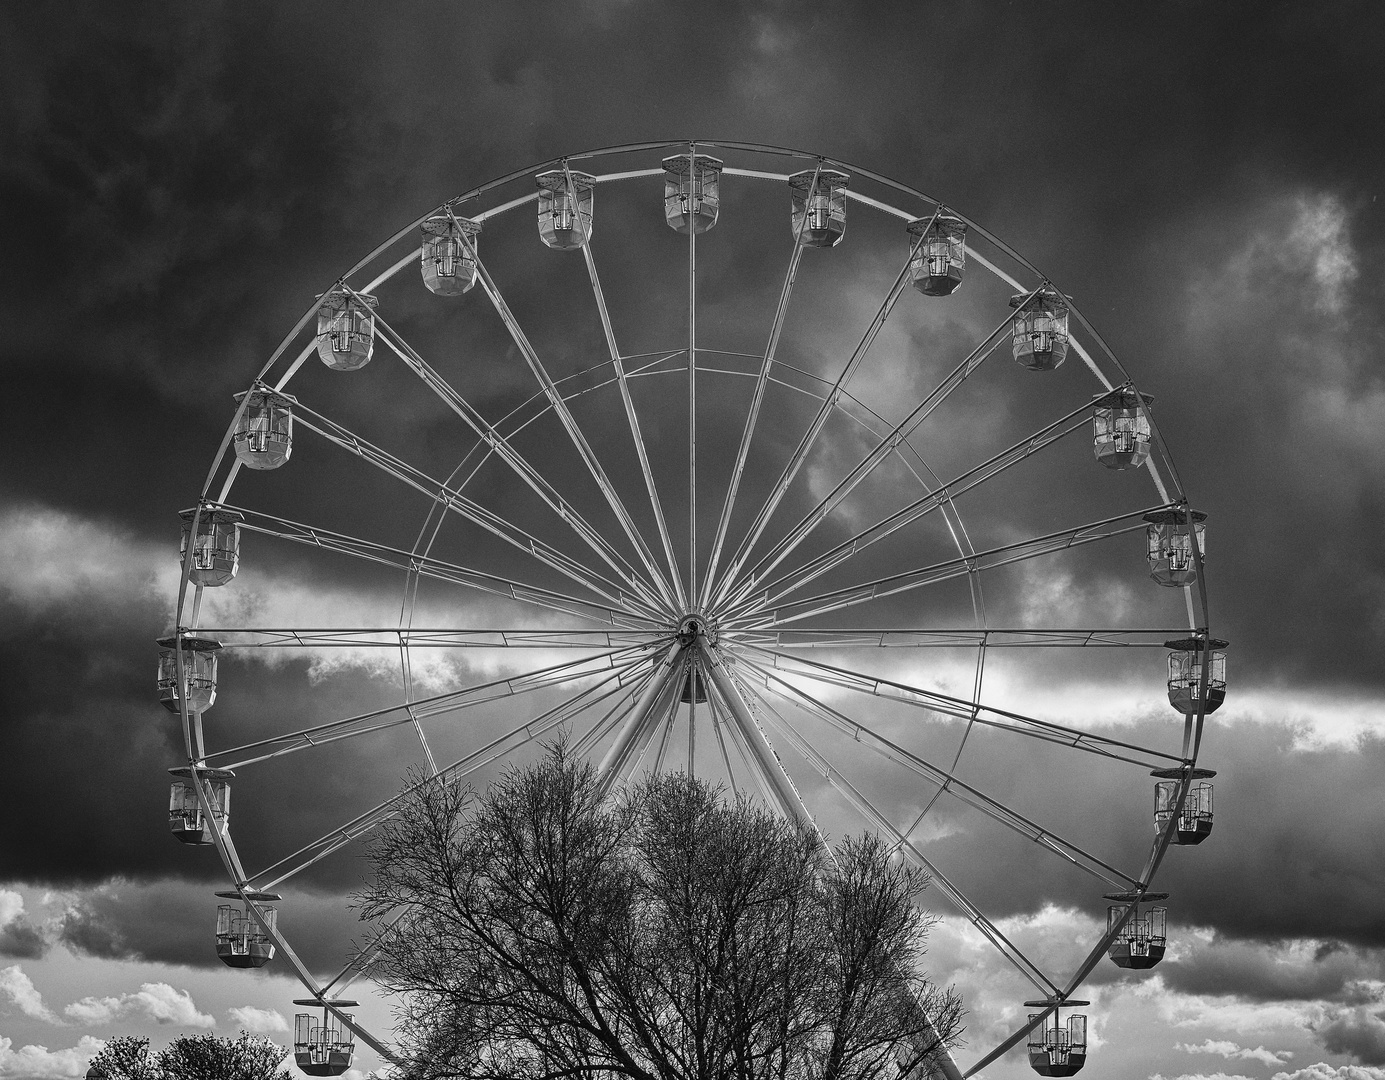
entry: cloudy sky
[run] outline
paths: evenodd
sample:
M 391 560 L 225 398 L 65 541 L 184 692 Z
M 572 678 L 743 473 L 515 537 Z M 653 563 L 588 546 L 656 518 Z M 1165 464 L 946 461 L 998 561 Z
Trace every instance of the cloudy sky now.
M 1071 295 L 1147 393 L 1193 504 L 1208 512 L 1212 631 L 1231 641 L 1229 702 L 1209 722 L 1202 763 L 1218 770 L 1215 835 L 1165 862 L 1171 952 L 1157 971 L 1129 978 L 1103 962 L 1091 980 L 1092 1075 L 1153 1080 L 1385 1080 L 1385 664 L 1385 400 L 1384 17 L 1375 3 L 995 3 L 641 2 L 338 3 L 30 4 L 0 10 L 0 145 L 4 468 L 0 481 L 0 1078 L 76 1077 L 112 1034 L 261 1031 L 284 1042 L 299 988 L 281 962 L 253 974 L 221 968 L 210 949 L 218 859 L 168 838 L 166 769 L 182 755 L 182 733 L 154 698 L 154 640 L 173 625 L 178 511 L 196 502 L 234 402 L 314 297 L 377 245 L 450 197 L 536 162 L 612 144 L 697 138 L 794 146 L 893 177 L 942 200 L 1016 249 Z M 1101 890 L 943 802 L 920 838 L 1027 953 L 1063 970 L 1105 919 Z M 1145 746 L 1176 744 L 1177 725 L 1161 696 L 1161 650 L 1072 654 L 1010 651 L 987 660 L 987 700 Z M 1133 869 L 1149 843 L 1149 778 L 992 735 L 968 751 L 969 779 Z M 397 656 L 363 651 L 227 656 L 209 738 L 222 747 L 399 701 Z M 237 779 L 232 832 L 261 866 L 399 788 L 418 743 L 362 740 Z M 205 601 L 212 626 L 395 626 L 402 580 L 382 569 L 250 535 L 240 578 Z M 762 351 L 791 250 L 786 193 L 767 181 L 727 177 L 722 222 L 699 244 L 701 345 L 729 352 Z M 599 188 L 594 244 L 622 351 L 678 350 L 686 340 L 685 242 L 660 222 L 658 181 Z M 1183 601 L 1144 578 L 1138 538 L 996 572 L 985 594 L 990 625 L 1178 627 Z M 842 247 L 805 253 L 780 358 L 831 380 L 877 309 L 906 251 L 900 222 L 853 203 Z M 243 505 L 408 549 L 428 501 L 303 431 L 288 467 L 236 481 Z M 850 387 L 866 406 L 895 422 L 1004 316 L 1007 289 L 972 266 L 962 292 L 941 303 L 906 294 Z M 379 349 L 370 369 L 338 376 L 310 359 L 291 388 L 305 404 L 439 478 L 475 443 L 391 353 Z M 533 378 L 480 290 L 447 304 L 424 292 L 412 267 L 380 288 L 381 310 L 492 421 L 534 393 Z M 555 377 L 605 358 L 581 257 L 540 248 L 528 205 L 487 225 L 481 253 Z M 1101 474 L 1077 438 L 960 507 L 979 550 L 1157 502 L 1144 475 Z M 1001 351 L 915 442 L 943 479 L 1004 448 L 1098 389 L 1076 360 L 1048 377 L 1019 371 Z M 1013 1026 L 1032 991 L 935 892 L 934 976 L 958 985 L 970 1008 L 964 1068 Z M 339 966 L 362 933 L 346 906 L 365 865 L 352 853 L 322 863 L 287 887 L 282 924 L 315 971 Z M 687 531 L 683 374 L 649 377 L 637 392 L 676 536 Z M 567 653 L 474 651 L 417 656 L 416 697 L 561 662 Z M 434 582 L 420 592 L 417 625 L 465 627 L 532 625 L 534 611 Z M 606 532 L 615 527 L 551 419 L 516 440 L 549 480 Z M 855 662 L 902 681 L 968 696 L 974 654 L 898 649 Z M 745 484 L 763 495 L 814 410 L 802 395 L 777 387 Z M 482 503 L 571 552 L 573 537 L 493 461 L 467 489 Z M 923 752 L 949 758 L 946 723 L 834 690 L 830 703 Z M 812 735 L 824 753 L 878 781 L 872 796 L 897 823 L 911 821 L 930 793 L 839 738 Z M 872 445 L 864 427 L 831 426 L 787 508 L 807 510 Z M 855 626 L 960 626 L 973 609 L 962 584 L 853 615 Z M 609 389 L 573 407 L 622 492 L 642 490 Z M 453 758 L 560 699 L 541 695 L 499 703 L 435 734 Z M 707 377 L 699 422 L 707 461 L 723 460 L 744 422 L 736 380 Z M 940 559 L 947 540 L 932 518 L 822 589 Z M 448 526 L 434 555 L 560 587 L 480 532 Z M 899 504 L 912 479 L 895 464 L 866 484 L 822 535 L 833 543 Z M 830 835 L 863 827 L 823 778 L 790 764 Z M 363 985 L 361 1015 L 387 1030 L 389 1008 Z M 718 506 L 726 479 L 706 466 L 698 497 Z M 990 1080 L 1032 1075 L 1014 1055 L 984 1070 Z M 740 166 L 783 172 L 813 165 L 744 159 Z M 619 167 L 652 168 L 658 151 Z

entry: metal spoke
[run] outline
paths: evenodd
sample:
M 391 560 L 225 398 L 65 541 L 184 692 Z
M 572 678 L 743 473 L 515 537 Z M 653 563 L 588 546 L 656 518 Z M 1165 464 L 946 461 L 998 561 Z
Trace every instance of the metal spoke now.
M 639 725 L 629 753 L 608 772 L 600 777 L 601 790 L 606 794 L 616 785 L 624 782 L 626 778 L 634 775 L 647 752 L 655 732 L 677 708 L 680 682 L 676 676 L 667 681 L 656 696 L 652 708 Z
M 590 244 L 586 243 L 582 248 L 600 319 L 615 372 L 617 384 L 655 519 L 679 607 L 685 606 L 686 600 L 675 557 L 638 417 L 629 388 L 629 382 L 616 340 Z
M 842 501 L 907 439 L 989 356 L 1000 341 L 1002 332 L 1011 324 L 1008 315 L 943 381 L 920 402 L 910 414 L 878 442 L 876 446 L 776 547 L 781 553 L 775 564 L 792 550 Z M 750 551 L 747 545 L 735 569 L 737 573 L 749 557 Z M 732 586 L 730 571 L 723 592 Z
M 797 589 L 839 565 L 868 547 L 937 509 L 1068 435 L 1086 427 L 1091 415 L 1091 405 L 1082 406 L 866 529 L 805 564 L 763 586 L 767 593 Z M 808 533 L 831 509 L 825 499 L 790 535 L 782 540 L 743 576 L 742 594 L 755 591 L 761 581 L 779 565 Z
M 787 648 L 914 648 L 929 647 L 1044 648 L 1057 647 L 1162 648 L 1168 638 L 1187 634 L 1186 628 L 1118 628 L 1102 629 L 1080 628 L 972 628 L 788 629 L 734 630 L 726 639 L 729 644 Z
M 791 588 L 772 596 L 762 595 L 743 601 L 740 608 L 726 613 L 725 623 L 733 626 L 743 623 L 750 629 L 772 627 L 826 613 L 933 584 L 966 574 L 972 574 L 1145 529 L 1143 515 L 1149 511 L 1139 510 L 1008 545 L 894 574 L 857 585 L 830 591 L 794 601 L 782 602 Z
M 360 977 L 368 970 L 375 956 L 391 936 L 398 931 L 400 925 L 411 912 L 414 905 L 408 905 L 400 908 L 376 934 L 370 942 L 358 953 L 329 981 L 322 986 L 321 990 L 324 995 L 339 987 L 338 994 L 342 994 Z
M 391 706 L 217 751 L 203 756 L 199 764 L 233 770 L 292 753 L 461 710 L 615 670 L 621 670 L 642 660 L 639 654 L 643 649 L 626 648 L 478 684 L 426 698 Z M 237 756 L 262 751 L 252 757 L 240 761 Z
M 676 703 L 666 716 L 652 772 L 656 775 L 662 772 L 665 755 L 667 751 L 677 715 L 677 708 Z M 638 768 L 638 761 L 635 768 Z
M 935 713 L 1037 738 L 1103 757 L 1127 762 L 1148 769 L 1167 767 L 1167 762 L 1182 763 L 1182 758 L 1160 751 L 991 706 L 915 686 L 813 661 L 774 650 L 748 645 L 748 649 L 768 658 L 769 667 L 871 696 L 896 701 Z M 1141 754 L 1145 758 L 1133 758 L 1120 754 L 1120 750 Z
M 299 402 L 295 412 L 296 422 L 434 500 L 444 509 L 459 515 L 589 589 L 615 606 L 630 604 L 644 606 L 643 599 L 632 595 L 619 585 L 479 504 L 458 490 L 431 477 L 338 424 L 304 406 Z
M 401 792 L 248 878 L 249 881 L 260 881 L 298 859 L 307 857 L 257 887 L 267 892 L 370 832 L 395 815 L 401 802 L 415 794 L 423 785 L 465 777 L 528 743 L 580 712 L 619 693 L 631 669 L 612 674 L 537 717 L 524 723 L 430 777 L 406 788 Z M 597 691 L 614 681 L 617 686 L 597 696 Z
M 734 796 L 739 796 L 739 790 L 726 746 L 726 737 L 731 737 L 734 743 L 734 733 L 729 730 L 724 738 L 722 728 L 724 723 L 728 723 L 723 716 L 713 694 L 708 692 L 706 701 L 713 731 L 718 747 L 726 775 Z M 748 769 L 744 753 L 737 743 L 736 749 L 744 767 Z
M 705 685 L 705 676 L 702 672 L 702 665 L 699 658 L 695 655 L 690 659 L 688 679 L 689 698 L 688 707 L 687 776 L 692 777 L 696 774 L 695 761 L 697 716 L 696 709 L 698 688 Z
M 228 504 L 225 508 L 243 514 L 240 529 L 344 554 L 434 579 L 467 586 L 488 593 L 571 615 L 619 626 L 654 629 L 663 622 L 647 615 L 632 613 L 622 608 L 608 607 L 551 590 L 532 586 L 491 574 L 275 516 Z M 260 524 L 256 519 L 273 524 Z
M 717 647 L 706 647 L 704 651 L 707 659 L 706 669 L 709 677 L 709 689 L 714 687 L 727 713 L 738 728 L 743 744 L 750 752 L 749 758 L 754 767 L 754 771 L 766 791 L 768 799 L 783 808 L 791 808 L 798 803 L 798 793 L 768 738 L 736 686 Z
M 594 746 L 609 735 L 616 725 L 628 712 L 634 701 L 644 690 L 648 684 L 658 673 L 658 667 L 653 667 L 629 685 L 626 691 L 603 717 L 594 723 L 589 729 L 571 748 L 574 758 L 585 758 Z
M 845 392 L 845 386 L 855 372 L 906 286 L 909 271 L 907 262 L 875 317 L 859 342 L 847 364 L 828 393 L 824 396 L 817 414 L 804 434 L 766 501 L 761 507 L 716 590 L 717 603 L 723 602 L 765 529 L 834 409 Z M 729 503 L 725 513 L 729 523 Z
M 582 515 L 556 491 L 495 427 L 486 422 L 479 412 L 417 354 L 404 338 L 395 331 L 381 315 L 371 311 L 380 332 L 378 336 L 439 398 L 471 428 L 473 432 L 562 518 L 595 553 L 653 608 L 659 608 L 659 601 L 651 591 L 651 587 Z M 555 390 L 553 397 L 562 402 Z
M 737 551 L 716 591 L 717 603 L 732 595 L 752 552 L 795 478 L 845 390 L 846 383 L 856 371 L 897 300 L 909 283 L 909 264 L 906 260 L 877 315 L 823 402 L 774 486 Z M 891 453 L 937 407 L 988 357 L 1000 332 L 1008 323 L 1008 319 L 989 334 L 917 408 L 881 442 L 885 454 Z
M 557 629 L 360 628 L 317 628 L 219 627 L 201 626 L 199 632 L 220 641 L 223 649 L 369 647 L 402 648 L 508 648 L 512 649 L 551 648 L 595 649 L 657 644 L 668 636 L 649 630 Z M 1172 633 L 1184 634 L 1184 630 L 1159 632 L 1166 638 Z
M 628 771 L 630 775 L 637 774 L 653 744 L 655 731 L 661 731 L 653 772 L 656 776 L 661 769 L 663 758 L 677 715 L 680 696 L 675 688 L 682 685 L 682 679 L 686 677 L 688 666 L 685 660 L 679 674 L 665 691 L 665 699 L 661 707 L 655 710 L 645 728 L 639 749 Z
M 676 609 L 677 603 L 645 542 L 614 486 L 605 472 L 568 407 L 566 401 L 549 375 L 466 233 L 462 230 L 460 237 L 475 265 L 483 288 L 548 399 L 553 410 L 574 445 L 648 574 L 649 580 L 664 603 Z
M 743 700 L 763 735 L 763 726 L 758 724 L 758 715 L 761 711 L 768 716 L 771 725 L 797 747 L 798 735 L 763 695 L 759 694 L 755 687 L 741 680 L 740 664 L 728 670 L 734 688 Z M 835 865 L 837 858 L 798 787 L 790 782 L 794 797 L 793 804 L 780 804 L 778 808 L 785 818 L 810 824 L 816 834 L 822 850 Z M 770 745 L 768 737 L 764 736 L 765 745 Z M 780 760 L 776 752 L 775 761 Z
M 689 581 L 687 595 L 690 600 L 699 601 L 697 574 L 697 391 L 696 334 L 697 326 L 696 227 L 690 203 L 688 237 L 688 343 L 687 347 L 688 397 L 689 557 Z M 696 163 L 695 149 L 689 160 Z
M 804 248 L 801 236 L 809 218 L 805 212 L 795 232 L 793 248 L 777 305 L 741 439 L 731 473 L 730 482 L 719 517 L 706 576 L 706 591 L 710 592 L 718 567 L 728 528 L 768 383 Z M 821 161 L 815 169 L 808 191 L 815 191 L 821 168 Z M 703 595 L 700 600 L 704 607 L 710 597 Z
M 598 766 L 597 771 L 603 791 L 607 790 L 628 761 L 633 747 L 665 689 L 672 680 L 672 673 L 683 652 L 682 644 L 676 644 L 666 650 L 660 662 L 656 665 L 654 677 L 650 680 L 632 707 L 615 739 Z
M 1140 888 L 1143 883 L 1026 817 L 957 777 L 955 763 L 951 770 L 941 768 L 922 758 L 775 675 L 768 669 L 742 658 L 741 665 L 758 675 L 765 688 L 813 715 L 885 758 L 938 785 L 940 792 L 947 792 L 1025 838 L 1058 855 L 1073 865 L 1108 883 L 1113 889 Z M 910 835 L 911 829 L 900 835 Z
M 814 767 L 820 771 L 828 782 L 845 797 L 872 826 L 891 837 L 900 851 L 921 867 L 972 923 L 1017 970 L 1046 995 L 1059 993 L 1057 986 L 1011 942 L 987 916 L 920 851 L 904 837 L 888 818 L 863 794 L 834 768 L 786 722 L 775 726 Z

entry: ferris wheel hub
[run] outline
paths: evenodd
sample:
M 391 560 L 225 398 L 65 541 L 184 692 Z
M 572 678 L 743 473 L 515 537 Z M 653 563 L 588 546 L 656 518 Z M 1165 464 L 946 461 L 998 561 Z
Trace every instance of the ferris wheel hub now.
M 699 610 L 693 610 L 685 613 L 679 620 L 676 633 L 679 642 L 683 647 L 704 646 L 715 646 L 718 639 L 718 627 L 715 621 Z

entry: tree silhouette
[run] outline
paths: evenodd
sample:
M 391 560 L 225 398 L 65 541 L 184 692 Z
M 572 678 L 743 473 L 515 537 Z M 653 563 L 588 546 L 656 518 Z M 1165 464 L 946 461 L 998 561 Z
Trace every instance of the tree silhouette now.
M 148 1038 L 121 1036 L 113 1038 L 92 1058 L 90 1073 L 112 1080 L 292 1080 L 291 1073 L 280 1067 L 287 1056 L 287 1050 L 268 1039 L 242 1031 L 236 1040 L 209 1034 L 180 1035 L 161 1051 L 150 1053 Z
M 591 764 L 575 760 L 561 740 L 537 766 L 507 772 L 482 796 L 447 780 L 422 785 L 381 832 L 372 849 L 373 878 L 359 898 L 364 919 L 403 915 L 381 938 L 373 976 L 396 996 L 406 1080 L 556 1080 L 605 1076 L 649 1080 L 891 1080 L 921 1070 L 960 1034 L 961 1003 L 953 991 L 937 988 L 919 968 L 932 918 L 913 905 L 927 881 L 919 872 L 894 864 L 876 837 L 849 840 L 829 852 L 810 824 L 783 819 L 745 799 L 728 800 L 704 781 L 674 773 L 655 777 L 622 796 L 604 799 Z

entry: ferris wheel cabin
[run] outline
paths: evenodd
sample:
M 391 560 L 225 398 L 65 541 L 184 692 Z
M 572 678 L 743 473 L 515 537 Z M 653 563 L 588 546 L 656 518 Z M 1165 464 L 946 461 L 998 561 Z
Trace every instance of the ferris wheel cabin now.
M 194 584 L 206 587 L 219 587 L 233 581 L 238 569 L 241 513 L 204 506 L 199 513 L 196 509 L 181 510 L 182 532 L 179 555 L 180 559 L 186 556 L 190 542 L 193 550 L 189 580 Z M 196 517 L 196 536 L 192 537 L 194 518 Z
M 1068 325 L 1069 309 L 1066 298 L 1046 281 L 1039 289 L 1032 293 L 1017 294 L 1009 299 L 1010 306 L 1016 309 L 1012 322 L 1012 350 L 1015 360 L 1028 369 L 1038 371 L 1050 371 L 1060 367 L 1066 357 L 1069 341 Z
M 1186 715 L 1192 715 L 1200 711 L 1207 715 L 1222 706 L 1226 695 L 1226 651 L 1228 641 L 1192 637 L 1165 642 L 1165 647 L 1170 649 L 1168 660 L 1168 697 L 1173 708 Z M 1210 658 L 1206 673 L 1205 697 L 1203 691 L 1204 654 Z
M 1151 395 L 1139 393 L 1130 387 L 1121 387 L 1093 399 L 1094 428 L 1094 451 L 1097 461 L 1105 467 L 1114 470 L 1125 470 L 1138 468 L 1148 460 L 1150 452 L 1151 429 L 1147 411 L 1154 399 Z
M 297 403 L 293 397 L 261 387 L 237 394 L 235 398 L 238 403 L 249 397 L 236 423 L 233 434 L 233 446 L 238 461 L 251 469 L 264 471 L 275 469 L 287 462 L 291 454 L 293 425 L 292 406 Z
M 482 223 L 453 215 L 450 210 L 433 216 L 422 222 L 421 263 L 422 277 L 426 287 L 435 295 L 450 296 L 462 295 L 473 287 L 477 278 L 477 238 L 482 228 Z
M 213 806 L 210 818 L 203 812 L 193 780 L 193 769 L 185 766 L 168 770 L 177 780 L 171 785 L 169 817 L 170 828 L 175 838 L 185 844 L 204 846 L 214 844 L 213 830 L 225 832 L 229 811 L 230 781 L 235 775 L 230 770 L 210 769 L 198 769 L 197 773 L 209 792 Z
M 1198 555 L 1206 560 L 1205 527 L 1206 514 L 1200 511 L 1178 508 L 1152 511 L 1144 515 L 1144 520 L 1148 523 L 1147 538 L 1150 575 L 1155 582 L 1166 587 L 1179 587 L 1196 582 L 1197 572 L 1192 540 L 1195 534 Z
M 948 296 L 960 286 L 964 274 L 966 225 L 961 219 L 940 211 L 933 217 L 916 219 L 909 222 L 906 228 L 910 236 L 918 238 L 911 249 L 910 272 L 913 287 L 924 296 Z
M 839 244 L 844 235 L 846 220 L 846 192 L 850 179 L 846 173 L 825 169 L 807 170 L 790 176 L 788 180 L 791 189 L 792 223 L 794 234 L 803 246 L 819 248 L 831 248 Z
M 215 701 L 217 682 L 217 652 L 221 647 L 220 642 L 209 638 L 182 637 L 181 649 L 187 690 L 187 709 L 194 714 L 208 710 Z M 160 702 L 171 712 L 180 712 L 180 699 L 175 646 L 179 640 L 175 637 L 159 638 L 158 687 Z
M 314 1013 L 298 1013 L 295 1017 L 294 1064 L 300 1071 L 310 1076 L 337 1076 L 346 1072 L 351 1065 L 354 1054 L 354 1037 L 350 1028 L 328 1006 L 337 1009 L 352 1008 L 358 1005 L 356 1001 L 340 999 L 327 1002 L 311 999 L 294 999 L 293 1004 L 300 1006 L 322 1006 L 321 1017 Z M 352 1014 L 346 1014 L 346 1020 L 353 1020 Z
M 710 229 L 716 224 L 719 214 L 719 180 L 723 165 L 722 160 L 706 155 L 682 154 L 663 159 L 665 219 L 668 225 L 680 234 L 687 235 L 690 228 L 697 235 Z
M 588 174 L 563 170 L 554 170 L 539 174 L 536 178 L 539 191 L 538 200 L 538 229 L 544 244 L 558 250 L 575 250 L 585 246 L 591 237 L 593 224 L 593 201 L 595 178 Z
M 1209 836 L 1213 827 L 1213 785 L 1201 780 L 1215 776 L 1215 771 L 1203 769 L 1154 770 L 1153 776 L 1162 777 L 1155 785 L 1155 835 L 1162 835 L 1176 814 L 1177 822 L 1170 841 L 1176 845 L 1191 846 L 1199 844 Z M 1181 808 L 1177 807 L 1178 793 L 1185 774 L 1189 781 L 1188 791 Z
M 353 294 L 344 289 L 335 289 L 320 297 L 317 328 L 317 348 L 320 359 L 329 369 L 345 371 L 357 370 L 369 363 L 372 357 L 375 326 L 374 311 L 379 303 L 373 295 Z
M 277 909 L 270 905 L 282 899 L 276 893 L 246 893 L 246 908 L 231 904 L 219 905 L 217 911 L 216 948 L 218 957 L 228 966 L 235 968 L 259 968 L 268 963 L 275 955 L 275 946 L 269 931 L 277 928 Z M 241 899 L 240 892 L 217 892 L 216 897 L 235 900 Z M 264 925 L 254 916 L 252 904 L 259 906 Z
M 1075 1075 L 1084 1066 L 1087 1054 L 1087 1018 L 1085 1014 L 1070 1014 L 1065 1025 L 1060 1019 L 1059 1009 L 1055 1008 L 1051 1016 L 1039 1021 L 1029 1032 L 1027 1049 L 1030 1067 L 1040 1076 L 1063 1077 Z M 1043 1007 L 1052 1003 L 1045 1001 L 1030 1001 L 1025 1003 L 1028 1007 Z M 1064 1004 L 1076 1007 L 1086 1006 L 1089 1002 L 1072 1000 Z M 1032 1024 L 1038 1019 L 1039 1014 L 1028 1014 Z
M 1141 970 L 1152 968 L 1162 960 L 1166 951 L 1166 908 L 1153 906 L 1142 913 L 1135 903 L 1135 911 L 1110 941 L 1109 956 L 1114 964 L 1122 969 Z M 1132 905 L 1120 904 L 1108 906 L 1108 934 L 1114 929 Z M 1161 894 L 1148 894 L 1150 899 L 1161 898 Z

